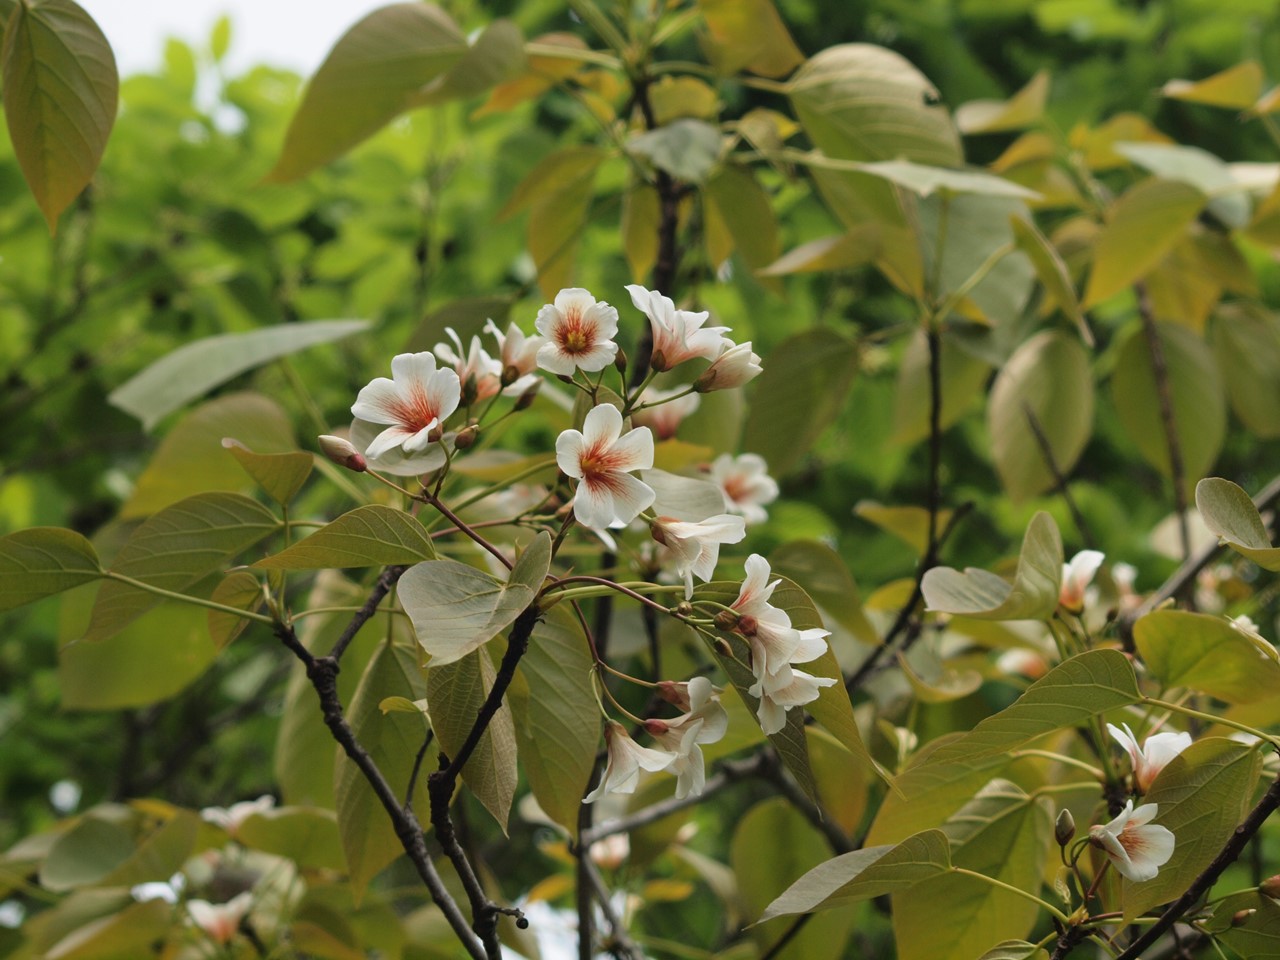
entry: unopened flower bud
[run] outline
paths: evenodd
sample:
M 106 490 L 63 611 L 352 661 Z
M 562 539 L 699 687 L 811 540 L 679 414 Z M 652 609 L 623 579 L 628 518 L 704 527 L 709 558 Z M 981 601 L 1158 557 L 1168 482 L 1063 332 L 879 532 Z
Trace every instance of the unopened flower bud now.
M 572 384 L 575 382 L 571 376 L 563 374 L 557 374 L 557 379 L 564 383 L 568 384 Z
M 716 627 L 722 630 L 731 631 L 737 629 L 741 619 L 736 612 L 729 610 L 723 610 L 716 613 L 714 619 L 714 623 Z
M 504 367 L 500 380 L 501 385 L 504 387 L 508 386 L 515 382 L 521 375 L 519 368 L 510 364 Z
M 670 731 L 669 725 L 662 719 L 652 718 L 644 721 L 644 729 L 652 736 L 660 736 Z
M 674 609 L 675 615 L 683 618 L 687 618 L 693 615 L 694 609 L 692 605 L 688 600 L 679 602 Z
M 1274 899 L 1280 899 L 1280 875 L 1273 875 L 1262 882 L 1259 886 L 1259 891 L 1265 895 Z
M 1066 847 L 1074 837 L 1076 832 L 1075 822 L 1070 810 L 1065 808 L 1060 811 L 1055 824 L 1054 832 L 1057 843 L 1062 847 Z
M 475 443 L 479 430 L 478 425 L 472 424 L 462 430 L 456 435 L 454 443 L 456 449 L 461 450 L 465 450 L 471 447 Z
M 624 350 L 619 346 L 613 362 L 618 372 L 625 374 L 628 364 L 628 359 Z
M 728 658 L 732 656 L 733 652 L 731 647 L 727 640 L 722 637 L 718 637 L 714 640 L 713 645 L 718 655 Z
M 461 406 L 468 407 L 475 403 L 478 396 L 478 385 L 476 376 L 472 373 L 462 385 L 461 396 Z
M 428 433 L 428 441 L 432 443 L 438 443 L 443 437 L 443 428 L 438 425 Z
M 1231 923 L 1232 927 L 1240 927 L 1247 923 L 1252 916 L 1257 912 L 1256 908 L 1243 909 L 1234 913 L 1231 919 Z
M 518 411 L 526 409 L 532 405 L 539 392 L 541 381 L 538 380 L 518 397 L 514 406 L 514 410 Z
M 758 630 L 758 622 L 755 617 L 748 615 L 738 616 L 737 627 L 737 631 L 744 636 L 748 637 L 755 636 Z
M 355 472 L 365 472 L 367 468 L 367 463 L 363 455 L 348 441 L 339 437 L 327 435 L 320 435 L 317 440 L 322 452 L 331 462 Z

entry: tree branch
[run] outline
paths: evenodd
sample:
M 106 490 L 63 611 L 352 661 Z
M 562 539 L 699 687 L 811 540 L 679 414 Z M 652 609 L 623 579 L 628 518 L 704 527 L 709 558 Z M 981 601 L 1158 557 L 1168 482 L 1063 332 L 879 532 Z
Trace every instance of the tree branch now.
M 391 565 L 383 570 L 364 604 L 356 613 L 336 641 L 328 656 L 336 662 L 340 661 L 347 648 L 361 628 L 374 616 L 379 605 L 407 568 L 407 565 Z
M 1028 423 L 1046 466 L 1053 478 L 1055 490 L 1061 496 L 1086 547 L 1096 550 L 1096 541 L 1068 486 L 1066 477 L 1061 471 L 1054 456 L 1047 436 L 1035 413 L 1028 404 L 1024 404 L 1023 409 Z

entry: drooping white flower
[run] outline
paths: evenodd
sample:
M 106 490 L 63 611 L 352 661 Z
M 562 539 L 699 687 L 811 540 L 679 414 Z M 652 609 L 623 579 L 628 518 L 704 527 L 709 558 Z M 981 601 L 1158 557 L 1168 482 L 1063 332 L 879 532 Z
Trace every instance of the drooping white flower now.
M 727 730 L 728 718 L 727 713 L 719 701 L 719 693 L 706 677 L 695 677 L 687 683 L 687 692 L 690 702 L 690 710 L 675 720 L 657 720 L 647 722 L 646 727 L 659 745 L 675 756 L 668 770 L 677 776 L 675 797 L 681 799 L 690 795 L 701 795 L 705 785 L 705 760 L 699 745 L 713 743 L 721 740 Z
M 610 404 L 601 404 L 589 411 L 585 418 L 582 431 L 565 430 L 556 441 L 557 464 L 566 475 L 578 481 L 573 510 L 579 523 L 591 528 L 624 527 L 655 501 L 655 491 L 630 473 L 653 467 L 653 436 L 646 427 L 637 428 L 621 436 L 623 421 L 620 411 Z
M 459 377 L 452 369 L 436 370 L 436 357 L 429 352 L 396 355 L 392 361 L 393 379 L 377 378 L 362 389 L 351 409 L 355 419 L 351 429 L 351 441 L 375 469 L 402 475 L 416 475 L 436 469 L 445 462 L 445 453 L 439 442 L 444 422 L 457 409 L 461 393 Z
M 1174 851 L 1175 837 L 1168 828 L 1150 823 L 1158 814 L 1158 804 L 1146 804 L 1135 809 L 1130 799 L 1119 815 L 1108 824 L 1092 827 L 1089 839 L 1106 854 L 1109 860 L 1123 876 L 1135 882 L 1151 880 L 1158 874 L 1159 868 L 1169 861 Z
M 498 345 L 504 396 L 517 396 L 522 394 L 536 382 L 537 356 L 538 351 L 545 341 L 539 336 L 526 337 L 514 322 L 510 323 L 505 335 L 490 318 L 483 329 L 493 335 Z
M 589 292 L 580 288 L 565 288 L 558 293 L 553 304 L 544 305 L 536 316 L 535 327 L 544 339 L 536 354 L 538 366 L 550 372 L 570 376 L 578 369 L 588 372 L 601 371 L 615 360 L 618 348 L 612 340 L 618 330 L 618 315 L 616 309 L 603 301 L 597 302 Z
M 694 575 L 705 582 L 711 581 L 721 545 L 738 543 L 745 538 L 745 521 L 740 517 L 721 514 L 696 522 L 679 521 L 672 517 L 660 516 L 655 519 L 652 530 L 653 538 L 666 546 L 674 556 L 676 572 L 684 578 L 687 599 L 692 597 Z
M 472 336 L 469 348 L 465 349 L 457 332 L 448 326 L 444 331 L 453 343 L 437 343 L 433 349 L 434 354 L 442 361 L 452 367 L 459 379 L 461 386 L 461 394 L 471 404 L 491 398 L 501 390 L 502 364 L 490 356 L 483 348 L 479 336 Z
M 1165 766 L 1192 744 L 1192 736 L 1186 732 L 1170 732 L 1154 734 L 1148 737 L 1143 745 L 1139 746 L 1137 739 L 1127 724 L 1123 724 L 1119 727 L 1109 723 L 1107 727 L 1110 734 L 1129 755 L 1132 763 L 1137 790 L 1141 793 L 1146 793 L 1156 777 Z
M 1093 579 L 1105 558 L 1103 553 L 1095 550 L 1084 550 L 1077 553 L 1070 562 L 1063 565 L 1063 573 L 1059 599 L 1060 605 L 1070 612 L 1079 613 L 1085 608 L 1085 590 Z
M 761 359 L 752 349 L 752 343 L 735 344 L 725 340 L 726 347 L 713 361 L 711 365 L 697 378 L 694 385 L 696 390 L 701 393 L 740 387 L 753 379 L 762 372 Z
M 607 725 L 605 733 L 607 748 L 606 768 L 597 787 L 584 798 L 584 802 L 594 802 L 606 793 L 633 794 L 639 782 L 640 769 L 654 772 L 666 769 L 675 761 L 675 755 L 666 751 L 643 747 L 632 739 L 621 724 L 611 720 Z
M 662 390 L 649 387 L 640 394 L 641 404 L 659 404 L 633 410 L 632 418 L 633 424 L 651 427 L 658 440 L 665 440 L 674 437 L 680 424 L 697 409 L 700 403 L 700 396 L 696 393 L 686 393 L 684 389 Z
M 777 499 L 779 492 L 778 483 L 767 474 L 767 465 L 762 457 L 756 454 L 748 453 L 735 457 L 726 453 L 717 457 L 711 464 L 711 477 L 721 488 L 725 501 L 726 511 L 744 516 L 747 525 L 764 522 L 768 517 L 763 506 Z
M 1262 658 L 1280 662 L 1280 654 L 1275 647 L 1261 635 L 1255 622 L 1248 615 L 1241 615 L 1234 617 L 1228 618 L 1233 628 L 1248 639 L 1255 647 Z
M 233 837 L 244 822 L 254 815 L 268 812 L 275 807 L 275 799 L 270 795 L 263 795 L 255 800 L 237 802 L 228 808 L 216 807 L 207 807 L 200 811 L 201 818 L 207 822 L 219 826 Z
M 834 685 L 837 681 L 833 678 L 818 678 L 802 671 L 792 669 L 788 664 L 784 664 L 781 670 L 769 676 L 770 684 L 760 680 L 747 691 L 760 699 L 757 716 L 764 734 L 772 734 L 781 731 L 785 725 L 785 714 L 788 709 L 810 703 L 818 698 L 821 688 Z
M 662 372 L 697 356 L 711 361 L 720 355 L 723 347 L 733 344 L 721 335 L 729 331 L 728 327 L 703 327 L 710 313 L 679 310 L 671 299 L 659 293 L 634 284 L 626 287 L 635 306 L 650 319 L 653 343 L 650 364 L 655 371 Z
M 212 904 L 199 898 L 187 901 L 187 908 L 194 924 L 218 944 L 225 945 L 235 936 L 240 924 L 252 905 L 252 894 L 247 891 L 222 904 Z

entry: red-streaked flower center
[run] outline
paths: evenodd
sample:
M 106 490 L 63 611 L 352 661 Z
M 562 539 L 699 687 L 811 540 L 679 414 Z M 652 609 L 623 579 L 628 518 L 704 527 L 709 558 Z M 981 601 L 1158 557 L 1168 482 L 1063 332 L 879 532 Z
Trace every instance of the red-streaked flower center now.
M 563 322 L 556 328 L 556 340 L 562 351 L 568 354 L 577 354 L 589 351 L 595 344 L 595 326 L 587 322 L 581 310 L 573 307 L 563 315 Z
M 598 444 L 584 451 L 580 461 L 583 482 L 592 485 L 602 485 L 611 488 L 617 481 L 622 465 L 619 458 L 606 446 Z
M 1119 843 L 1131 857 L 1145 848 L 1145 840 L 1140 831 L 1139 826 L 1132 821 L 1128 821 L 1117 837 Z
M 421 386 L 415 385 L 389 405 L 389 412 L 405 430 L 417 433 L 438 419 L 438 411 Z
M 723 479 L 723 489 L 730 499 L 737 503 L 742 503 L 750 497 L 750 486 L 746 477 L 741 474 L 733 474 Z

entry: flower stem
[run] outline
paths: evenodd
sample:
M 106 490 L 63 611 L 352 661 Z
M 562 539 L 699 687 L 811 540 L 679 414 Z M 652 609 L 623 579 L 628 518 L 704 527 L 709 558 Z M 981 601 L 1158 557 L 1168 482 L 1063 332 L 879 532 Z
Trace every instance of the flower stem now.
M 274 619 L 270 616 L 196 597 L 164 589 L 113 571 L 104 571 L 104 577 L 118 581 L 162 597 L 210 609 L 267 624 L 274 624 Z
M 1151 706 L 1198 719 L 1210 725 L 1216 724 L 1232 728 L 1255 737 L 1280 749 L 1280 738 L 1266 734 L 1256 729 L 1221 716 L 1206 713 L 1178 704 L 1149 697 L 1144 697 L 1142 702 Z
M 952 865 L 951 872 L 979 879 L 991 885 L 1005 890 L 1037 904 L 1047 911 L 1062 923 L 1066 924 L 1070 923 L 1068 916 L 1049 903 L 1031 893 L 981 873 Z

